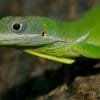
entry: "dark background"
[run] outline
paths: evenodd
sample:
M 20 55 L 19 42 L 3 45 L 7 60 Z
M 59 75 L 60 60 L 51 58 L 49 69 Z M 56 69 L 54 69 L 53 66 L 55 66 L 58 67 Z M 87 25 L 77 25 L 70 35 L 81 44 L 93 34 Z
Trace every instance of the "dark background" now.
M 67 65 L 51 61 L 41 58 L 29 55 L 21 52 L 12 48 L 0 47 L 0 100 L 100 100 L 100 61 L 98 60 L 93 59 L 81 58 L 77 59 L 75 63 L 71 65 Z M 85 12 L 90 9 L 97 4 L 100 3 L 100 0 L 0 0 L 0 18 L 7 16 L 30 16 L 36 15 L 41 16 L 45 16 L 59 20 L 64 21 L 71 21 L 76 20 L 81 17 L 84 13 Z M 67 83 L 68 85 L 68 89 L 66 92 L 64 89 L 60 92 L 61 89 L 58 88 L 65 85 L 62 85 Z M 58 89 L 56 92 L 52 93 L 50 93 L 56 89 L 57 89 Z

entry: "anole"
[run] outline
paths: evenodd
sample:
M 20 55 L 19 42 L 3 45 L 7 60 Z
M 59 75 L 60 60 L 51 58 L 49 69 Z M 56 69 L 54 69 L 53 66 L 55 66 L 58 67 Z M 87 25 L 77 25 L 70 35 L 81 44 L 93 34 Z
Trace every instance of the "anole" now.
M 52 60 L 60 62 L 69 64 L 73 63 L 76 57 L 84 56 L 85 57 L 91 58 L 100 59 L 100 7 L 98 4 L 98 6 L 93 8 L 85 13 L 84 16 L 79 19 L 72 22 L 62 22 L 55 20 L 49 18 L 36 16 L 30 17 L 19 17 L 21 16 L 15 17 L 11 16 L 3 18 L 0 21 L 0 45 L 3 46 L 11 46 L 19 49 L 30 54 L 38 56 Z

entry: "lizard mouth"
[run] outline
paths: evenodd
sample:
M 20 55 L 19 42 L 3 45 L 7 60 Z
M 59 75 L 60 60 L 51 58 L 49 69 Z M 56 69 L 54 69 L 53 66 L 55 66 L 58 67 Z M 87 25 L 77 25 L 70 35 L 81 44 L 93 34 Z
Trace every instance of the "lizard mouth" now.
M 59 41 L 57 40 L 56 40 L 52 38 L 44 37 L 39 34 L 16 34 L 14 33 L 15 34 L 11 33 L 4 34 L 6 33 L 0 33 L 0 45 L 7 45 L 5 46 L 9 45 L 22 46 L 39 46 L 53 43 Z

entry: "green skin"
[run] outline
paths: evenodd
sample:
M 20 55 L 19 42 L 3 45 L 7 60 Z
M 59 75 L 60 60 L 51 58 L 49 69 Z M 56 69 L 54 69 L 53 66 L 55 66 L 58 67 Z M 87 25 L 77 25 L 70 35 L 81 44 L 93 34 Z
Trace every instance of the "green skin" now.
M 100 15 L 100 7 L 98 6 L 93 8 L 89 11 L 82 17 L 78 20 L 71 22 L 66 22 L 68 23 L 58 21 L 44 17 L 40 17 L 36 16 L 32 17 L 17 17 L 9 16 L 11 17 L 6 17 L 0 20 L 0 45 L 3 46 L 9 46 L 17 48 L 21 50 L 30 54 L 46 58 L 52 60 L 60 62 L 69 64 L 73 63 L 76 57 L 82 56 L 90 58 L 100 59 Z

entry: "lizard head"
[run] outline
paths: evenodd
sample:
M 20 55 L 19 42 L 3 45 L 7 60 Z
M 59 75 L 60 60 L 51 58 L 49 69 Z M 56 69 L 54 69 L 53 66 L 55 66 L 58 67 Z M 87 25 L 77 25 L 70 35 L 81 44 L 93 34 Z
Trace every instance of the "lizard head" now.
M 59 30 L 54 27 L 55 26 L 57 25 L 52 25 L 53 23 L 56 24 L 55 22 L 52 23 L 50 19 L 50 21 L 46 18 L 34 16 L 35 17 L 17 17 L 9 16 L 11 17 L 6 17 L 1 19 L 0 22 L 0 45 L 7 46 L 14 46 L 19 48 L 17 49 L 21 49 L 22 46 L 22 50 L 30 54 L 40 56 L 49 59 L 61 62 L 68 63 L 72 63 L 74 59 L 66 58 L 65 59 L 66 55 L 70 56 L 70 55 L 72 52 L 68 53 L 69 52 L 69 49 L 68 52 L 66 52 L 66 48 L 65 45 L 66 45 L 65 41 L 57 37 L 55 34 L 57 34 L 56 31 L 54 33 L 52 30 Z M 49 28 L 50 30 L 48 30 Z
M 0 45 L 9 45 L 24 46 L 38 46 L 48 44 L 54 42 L 56 41 L 52 38 L 48 38 L 47 34 L 46 33 L 46 28 L 45 24 L 43 24 L 40 17 L 35 17 L 37 16 L 31 17 L 17 17 L 9 16 L 11 17 L 6 17 L 1 19 L 0 22 Z

